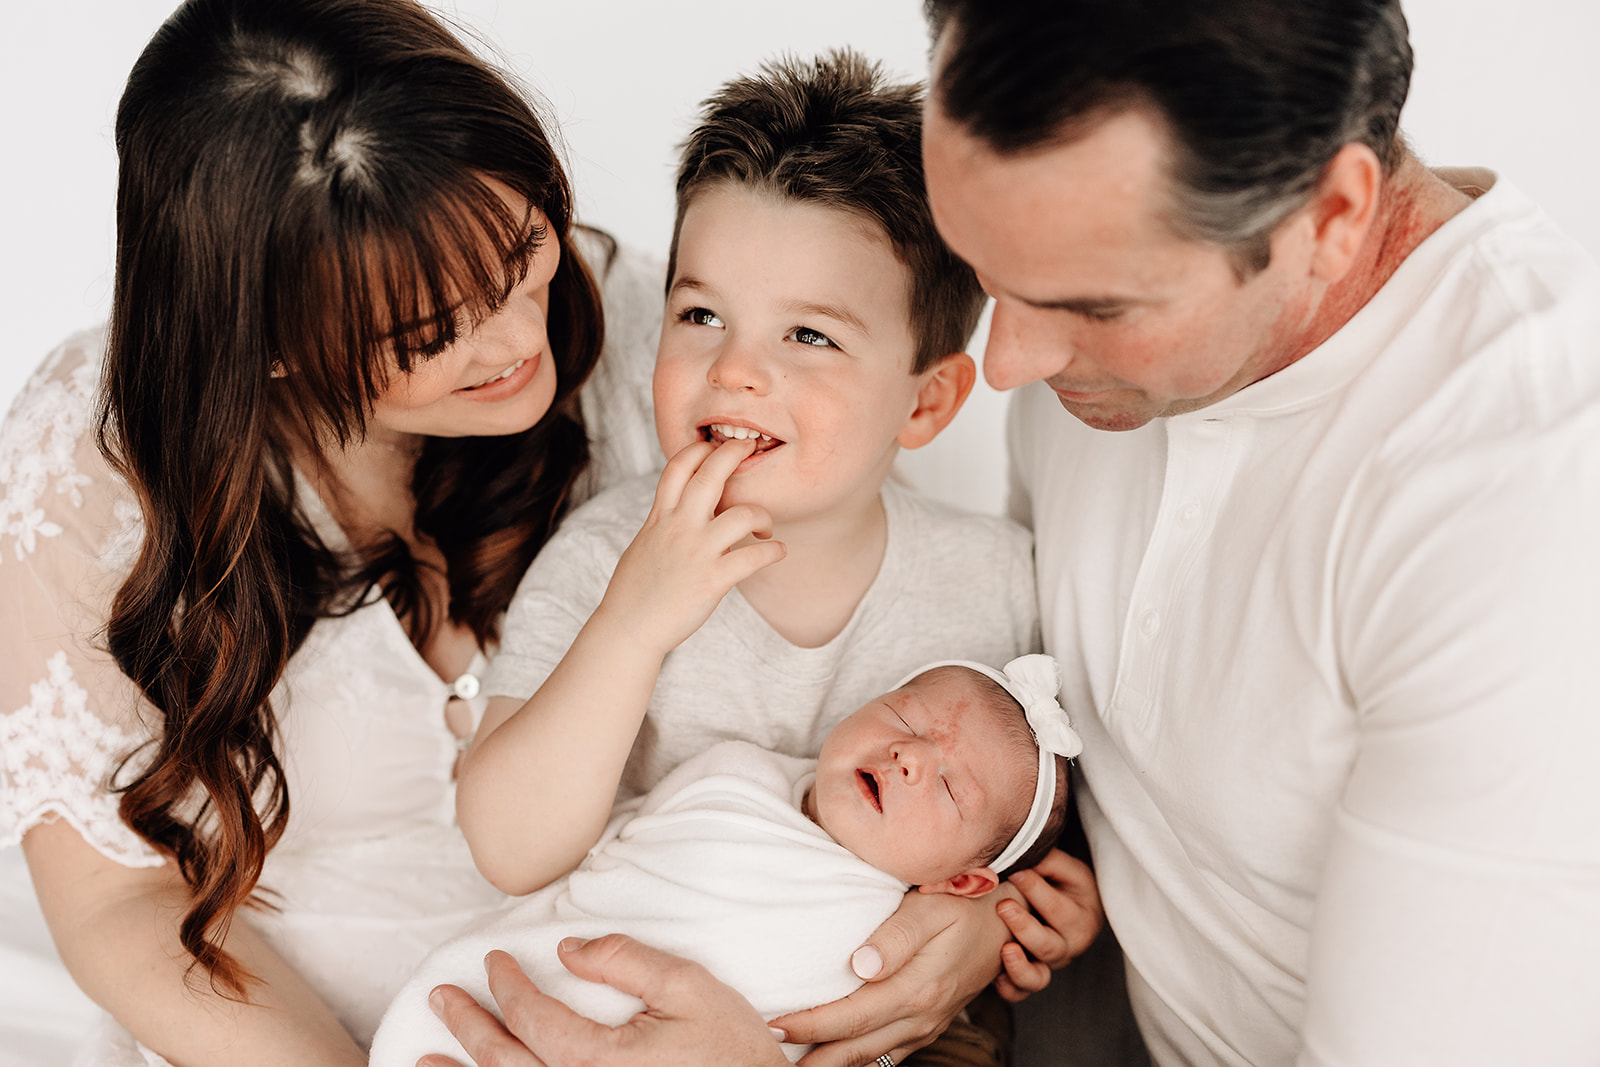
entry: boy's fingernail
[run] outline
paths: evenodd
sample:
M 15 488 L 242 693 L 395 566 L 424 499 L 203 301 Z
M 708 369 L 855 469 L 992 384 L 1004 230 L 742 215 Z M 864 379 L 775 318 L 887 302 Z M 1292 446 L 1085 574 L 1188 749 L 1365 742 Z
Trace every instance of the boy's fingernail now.
M 770 1032 L 778 1042 L 787 1042 L 788 1039 L 786 1031 L 775 1027 L 769 1027 Z
M 566 937 L 559 944 L 559 950 L 563 952 L 573 952 L 583 947 L 588 942 L 584 939 L 575 937 Z
M 879 951 L 871 945 L 866 945 L 858 948 L 851 958 L 851 966 L 854 973 L 863 980 L 870 980 L 881 972 L 883 965 L 883 960 Z
M 435 1015 L 442 1018 L 444 1009 L 444 999 L 440 991 L 436 988 L 429 993 L 428 1000 L 428 1004 Z

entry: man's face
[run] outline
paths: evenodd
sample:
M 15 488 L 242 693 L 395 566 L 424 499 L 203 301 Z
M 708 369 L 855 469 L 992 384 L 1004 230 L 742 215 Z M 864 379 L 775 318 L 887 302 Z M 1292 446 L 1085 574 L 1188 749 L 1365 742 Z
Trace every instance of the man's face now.
M 1304 257 L 1275 245 L 1270 266 L 1241 283 L 1224 248 L 1179 237 L 1165 220 L 1169 202 L 1165 129 L 1137 108 L 1108 117 L 1068 144 L 1011 155 L 997 155 L 929 103 L 923 150 L 935 223 L 953 250 L 971 265 L 996 304 L 983 370 L 991 386 L 1005 390 L 1041 378 L 1054 390 L 1065 408 L 1094 429 L 1135 429 L 1154 418 L 1202 408 L 1285 366 L 1297 355 L 1293 339 L 1308 315 L 1310 296 Z

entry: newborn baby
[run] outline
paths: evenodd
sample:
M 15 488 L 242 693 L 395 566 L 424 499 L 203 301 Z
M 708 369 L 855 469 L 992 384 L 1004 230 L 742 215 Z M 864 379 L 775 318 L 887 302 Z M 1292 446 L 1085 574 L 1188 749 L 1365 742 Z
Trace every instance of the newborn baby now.
M 616 1026 L 643 1008 L 642 1002 L 617 990 L 573 977 L 557 960 L 556 946 L 562 939 L 620 932 L 699 963 L 745 996 L 766 1019 L 837 999 L 862 984 L 847 966 L 850 955 L 898 906 L 908 887 L 967 896 L 988 894 L 1010 868 L 1035 863 L 1059 833 L 1066 802 L 1064 763 L 1082 747 L 1058 701 L 1060 671 L 1048 656 L 1015 659 L 1002 671 L 966 661 L 933 664 L 851 714 L 830 732 L 816 761 L 796 759 L 736 741 L 723 742 L 679 766 L 648 794 L 619 808 L 601 838 L 575 871 L 515 903 L 498 917 L 434 950 L 391 1004 L 372 1042 L 372 1067 L 413 1067 L 419 1057 L 436 1052 L 471 1061 L 426 1005 L 429 992 L 443 982 L 462 986 L 493 1011 L 481 960 L 490 949 L 508 950 L 541 988 L 586 1016 Z M 808 1046 L 785 1045 L 789 1058 L 798 1060 Z

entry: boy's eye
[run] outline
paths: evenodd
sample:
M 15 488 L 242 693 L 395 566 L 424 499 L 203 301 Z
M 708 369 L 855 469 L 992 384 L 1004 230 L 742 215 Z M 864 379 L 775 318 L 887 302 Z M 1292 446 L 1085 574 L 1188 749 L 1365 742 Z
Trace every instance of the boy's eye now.
M 802 344 L 818 347 L 839 347 L 826 335 L 809 327 L 800 326 L 791 330 L 786 339 Z
M 1126 309 L 1121 307 L 1109 307 L 1105 308 L 1098 308 L 1084 309 L 1077 312 L 1079 316 L 1092 322 L 1101 323 L 1111 322 L 1120 319 L 1124 314 Z
M 700 326 L 720 327 L 724 325 L 718 316 L 710 310 L 702 307 L 691 307 L 679 314 L 680 321 Z

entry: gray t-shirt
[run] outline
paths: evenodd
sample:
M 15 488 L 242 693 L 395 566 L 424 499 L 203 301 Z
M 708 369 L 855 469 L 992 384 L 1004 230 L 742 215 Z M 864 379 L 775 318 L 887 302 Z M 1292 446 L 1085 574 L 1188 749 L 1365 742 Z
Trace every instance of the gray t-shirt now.
M 786 755 L 815 759 L 827 732 L 840 720 L 926 662 L 959 657 L 997 665 L 1038 648 L 1038 628 L 1031 539 L 1024 529 L 1004 519 L 958 511 L 890 482 L 881 490 L 887 517 L 887 543 L 880 571 L 842 632 L 816 649 L 796 647 L 773 630 L 736 589 L 728 594 L 703 626 L 665 659 L 647 713 L 622 778 L 618 800 L 645 793 L 681 762 L 724 740 L 743 740 Z M 599 603 L 618 559 L 641 527 L 653 500 L 656 478 L 648 475 L 603 493 L 573 513 L 539 555 L 522 582 L 508 610 L 500 649 L 486 682 L 488 694 L 526 699 L 541 685 Z

